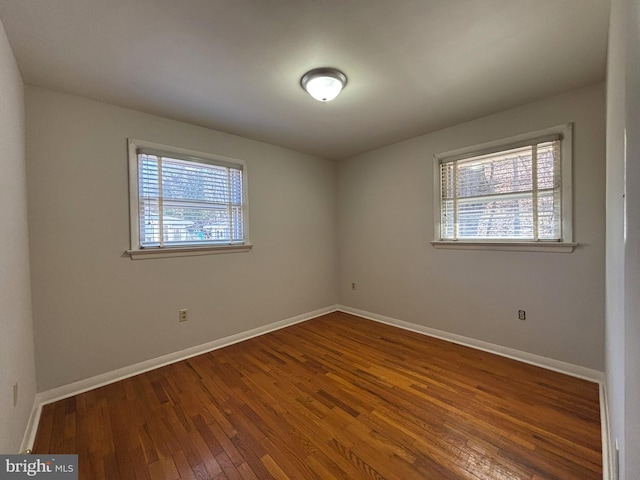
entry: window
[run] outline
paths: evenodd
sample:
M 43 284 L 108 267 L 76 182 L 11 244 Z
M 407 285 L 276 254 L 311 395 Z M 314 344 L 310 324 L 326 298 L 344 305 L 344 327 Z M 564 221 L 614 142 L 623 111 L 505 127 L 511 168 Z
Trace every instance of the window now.
M 134 258 L 157 256 L 169 256 L 242 251 L 250 249 L 247 239 L 246 164 L 237 160 L 134 140 L 129 140 L 130 203 L 131 221 L 131 249 L 127 252 Z
M 435 246 L 449 248 L 502 248 L 522 250 L 536 250 L 548 248 L 564 251 L 573 251 L 571 220 L 571 124 L 436 156 L 436 235 Z

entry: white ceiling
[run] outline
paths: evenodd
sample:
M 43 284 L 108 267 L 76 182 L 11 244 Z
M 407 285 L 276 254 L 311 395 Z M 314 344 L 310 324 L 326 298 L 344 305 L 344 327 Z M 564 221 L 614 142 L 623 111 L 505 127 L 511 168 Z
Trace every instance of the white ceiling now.
M 259 140 L 327 158 L 339 159 L 575 88 L 604 80 L 609 6 L 607 0 L 0 0 L 0 15 L 26 83 L 67 92 Z M 324 66 L 338 67 L 348 76 L 348 85 L 336 101 L 319 104 L 301 89 L 299 79 L 307 70 Z

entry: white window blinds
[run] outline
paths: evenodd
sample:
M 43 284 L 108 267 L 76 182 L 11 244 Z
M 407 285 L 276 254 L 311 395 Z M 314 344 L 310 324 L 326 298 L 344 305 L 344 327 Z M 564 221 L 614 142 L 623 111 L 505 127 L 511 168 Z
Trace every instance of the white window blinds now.
M 140 246 L 144 248 L 156 247 L 227 244 L 244 244 L 243 191 L 243 166 L 224 162 L 213 163 L 209 160 L 196 159 L 172 154 L 167 154 L 149 149 L 137 149 L 138 167 L 138 188 L 139 238 Z
M 470 156 L 445 158 L 440 161 L 441 200 L 440 240 L 509 240 L 532 241 L 562 241 L 562 179 L 561 136 L 554 135 L 503 148 L 499 151 L 477 152 Z

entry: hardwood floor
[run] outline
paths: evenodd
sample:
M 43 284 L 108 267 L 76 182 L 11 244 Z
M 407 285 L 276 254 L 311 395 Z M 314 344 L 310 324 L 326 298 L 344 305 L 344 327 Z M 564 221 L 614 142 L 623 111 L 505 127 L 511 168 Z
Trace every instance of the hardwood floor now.
M 490 354 L 341 313 L 333 313 L 44 406 L 33 453 L 78 453 L 80 480 L 155 479 L 366 479 L 581 480 L 602 478 L 598 385 Z

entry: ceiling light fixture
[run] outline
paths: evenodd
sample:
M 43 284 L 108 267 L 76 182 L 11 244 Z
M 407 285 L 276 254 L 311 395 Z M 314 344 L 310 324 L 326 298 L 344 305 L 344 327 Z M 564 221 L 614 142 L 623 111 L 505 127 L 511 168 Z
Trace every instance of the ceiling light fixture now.
M 333 68 L 316 68 L 304 74 L 300 81 L 301 86 L 315 99 L 322 102 L 327 102 L 333 100 L 341 91 L 345 86 L 347 82 L 347 78 L 345 74 L 338 70 Z

